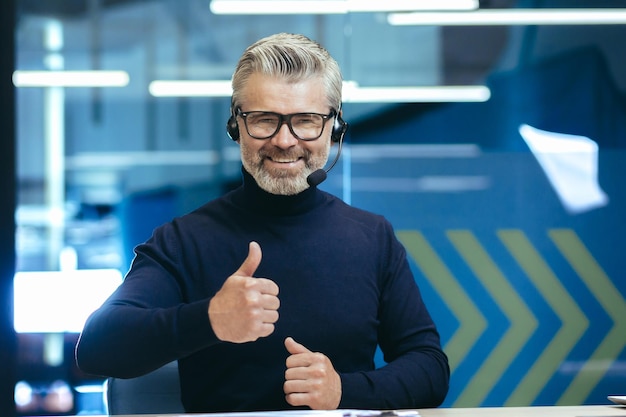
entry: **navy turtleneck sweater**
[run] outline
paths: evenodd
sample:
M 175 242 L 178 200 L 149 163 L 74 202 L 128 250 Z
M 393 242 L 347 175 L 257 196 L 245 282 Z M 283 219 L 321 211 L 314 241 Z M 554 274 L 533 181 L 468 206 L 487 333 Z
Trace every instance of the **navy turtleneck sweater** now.
M 382 409 L 419 408 L 439 406 L 448 391 L 449 371 L 447 359 L 440 346 L 439 335 L 424 304 L 407 262 L 405 251 L 395 236 L 392 227 L 383 217 L 351 207 L 335 197 L 316 188 L 310 188 L 295 196 L 276 196 L 261 190 L 246 171 L 242 187 L 156 229 L 149 240 L 135 249 L 136 256 L 122 285 L 89 319 L 81 335 L 76 351 L 78 365 L 83 371 L 99 375 L 125 378 L 139 376 L 178 358 L 183 404 L 188 412 L 205 412 L 290 409 L 283 392 L 285 361 L 288 355 L 283 343 L 289 335 L 309 349 L 327 354 L 343 381 L 340 408 Z M 272 279 L 280 288 L 280 316 L 273 334 L 250 343 L 236 344 L 218 341 L 208 320 L 208 301 L 247 257 L 249 241 L 258 241 L 262 250 L 262 260 L 254 276 Z M 387 365 L 375 370 L 374 356 L 377 346 L 381 347 Z

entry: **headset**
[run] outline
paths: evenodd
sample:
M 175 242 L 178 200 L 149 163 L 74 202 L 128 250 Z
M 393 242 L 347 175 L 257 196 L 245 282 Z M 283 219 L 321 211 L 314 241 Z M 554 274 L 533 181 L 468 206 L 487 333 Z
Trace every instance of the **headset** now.
M 346 132 L 348 128 L 348 123 L 343 120 L 339 110 L 336 115 L 332 130 L 331 137 L 332 142 L 341 143 Z M 240 137 L 239 129 L 234 109 L 231 108 L 231 115 L 228 120 L 226 126 L 226 130 L 229 137 L 234 141 L 238 141 Z

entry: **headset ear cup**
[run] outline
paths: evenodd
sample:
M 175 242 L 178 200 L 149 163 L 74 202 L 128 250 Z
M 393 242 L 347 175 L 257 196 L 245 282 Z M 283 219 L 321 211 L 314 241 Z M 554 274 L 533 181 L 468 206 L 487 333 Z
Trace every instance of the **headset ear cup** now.
M 234 141 L 238 141 L 239 139 L 239 129 L 237 121 L 235 116 L 231 115 L 227 122 L 226 128 L 228 136 Z
M 333 129 L 331 135 L 331 140 L 334 142 L 338 142 L 342 141 L 348 127 L 348 123 L 342 119 L 341 115 L 336 115 L 335 121 L 333 125 Z

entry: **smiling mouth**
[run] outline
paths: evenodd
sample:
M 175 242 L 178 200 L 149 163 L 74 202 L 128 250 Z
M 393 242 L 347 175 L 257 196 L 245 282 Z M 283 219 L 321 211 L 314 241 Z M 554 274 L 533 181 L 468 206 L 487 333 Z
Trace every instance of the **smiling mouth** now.
M 303 160 L 303 157 L 282 158 L 280 157 L 271 157 L 269 156 L 265 158 L 269 161 L 269 162 L 277 164 L 286 165 L 292 165 Z

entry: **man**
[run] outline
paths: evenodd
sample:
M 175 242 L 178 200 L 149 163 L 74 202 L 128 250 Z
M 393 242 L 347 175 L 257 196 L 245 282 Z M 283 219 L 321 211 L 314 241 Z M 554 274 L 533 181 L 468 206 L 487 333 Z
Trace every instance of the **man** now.
M 297 407 L 316 409 L 356 408 L 367 409 L 421 408 L 439 406 L 448 391 L 449 369 L 436 328 L 423 302 L 407 262 L 405 252 L 385 218 L 349 206 L 315 186 L 316 177 L 327 162 L 332 141 L 341 141 L 347 125 L 340 116 L 342 78 L 337 64 L 322 46 L 301 35 L 279 34 L 258 41 L 244 52 L 233 75 L 232 116 L 227 125 L 229 135 L 240 144 L 243 167 L 243 186 L 155 230 L 150 240 L 135 249 L 136 256 L 122 286 L 89 318 L 77 346 L 77 364 L 87 373 L 126 378 L 138 376 L 178 359 L 183 403 L 188 412 L 207 412 L 286 409 Z M 374 356 L 377 346 L 381 346 L 387 365 L 375 370 Z

